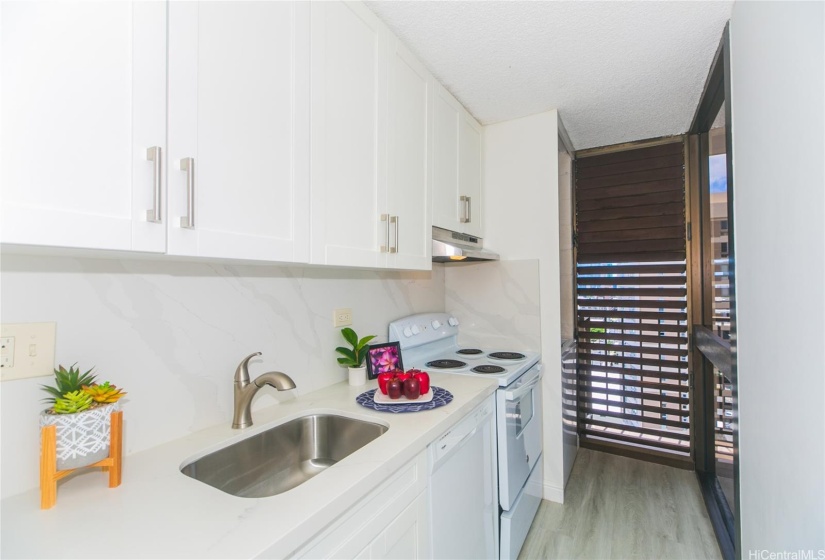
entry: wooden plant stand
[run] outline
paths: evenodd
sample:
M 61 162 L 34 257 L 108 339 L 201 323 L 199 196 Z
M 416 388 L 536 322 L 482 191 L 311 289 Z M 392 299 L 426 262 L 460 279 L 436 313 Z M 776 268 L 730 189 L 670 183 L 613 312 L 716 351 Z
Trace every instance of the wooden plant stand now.
M 110 448 L 109 457 L 92 464 L 74 469 L 57 470 L 56 445 L 56 425 L 41 427 L 40 487 L 41 491 L 41 509 L 49 509 L 55 505 L 57 494 L 57 481 L 77 470 L 84 468 L 95 468 L 100 467 L 104 472 L 109 471 L 109 488 L 115 488 L 121 484 L 122 446 L 122 411 L 111 412 L 110 437 Z

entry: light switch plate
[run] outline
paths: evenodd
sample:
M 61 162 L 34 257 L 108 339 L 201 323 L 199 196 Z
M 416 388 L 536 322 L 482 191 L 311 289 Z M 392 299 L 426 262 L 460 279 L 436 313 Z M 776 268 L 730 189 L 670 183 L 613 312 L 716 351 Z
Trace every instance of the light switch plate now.
M 334 310 L 334 327 L 340 327 L 352 325 L 352 308 L 339 308 Z
M 56 323 L 36 323 L 4 324 L 0 325 L 0 341 L 2 341 L 2 357 L 0 357 L 0 380 L 5 381 L 10 380 L 53 375 L 54 367 L 55 341 Z

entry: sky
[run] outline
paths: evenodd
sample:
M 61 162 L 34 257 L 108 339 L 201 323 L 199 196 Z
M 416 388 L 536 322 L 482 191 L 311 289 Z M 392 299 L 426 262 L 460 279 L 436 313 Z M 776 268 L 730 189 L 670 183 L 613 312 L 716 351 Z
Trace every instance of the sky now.
M 721 154 L 709 157 L 710 163 L 709 167 L 710 183 L 710 192 L 715 193 L 722 192 L 726 192 L 727 187 L 726 168 L 726 154 Z

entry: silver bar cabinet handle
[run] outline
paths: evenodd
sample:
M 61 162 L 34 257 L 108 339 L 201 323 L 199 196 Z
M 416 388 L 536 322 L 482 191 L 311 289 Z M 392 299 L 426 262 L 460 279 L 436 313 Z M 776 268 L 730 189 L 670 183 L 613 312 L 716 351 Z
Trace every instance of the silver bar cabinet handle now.
M 153 208 L 147 210 L 147 221 L 154 223 L 162 223 L 161 199 L 162 195 L 161 191 L 162 185 L 161 181 L 162 175 L 161 169 L 162 151 L 161 146 L 155 146 L 147 149 L 147 160 L 153 162 Z
M 462 195 L 460 197 L 460 202 L 464 204 L 462 204 L 462 214 L 460 220 L 461 223 L 469 223 L 469 209 L 468 205 L 469 197 Z
M 395 236 L 395 243 L 394 247 L 391 247 L 389 251 L 391 253 L 397 253 L 399 246 L 399 216 L 390 216 L 390 223 L 394 224 Z
M 472 220 L 472 205 L 471 198 L 470 196 L 466 196 L 467 212 L 467 223 L 470 223 Z
M 388 252 L 392 252 L 390 246 L 390 216 L 387 214 L 380 214 L 380 221 L 386 224 L 386 231 L 385 244 L 380 245 L 380 252 L 384 253 Z
M 195 161 L 193 157 L 182 158 L 179 168 L 187 173 L 186 185 L 187 195 L 187 215 L 180 218 L 180 228 L 194 229 L 195 225 Z

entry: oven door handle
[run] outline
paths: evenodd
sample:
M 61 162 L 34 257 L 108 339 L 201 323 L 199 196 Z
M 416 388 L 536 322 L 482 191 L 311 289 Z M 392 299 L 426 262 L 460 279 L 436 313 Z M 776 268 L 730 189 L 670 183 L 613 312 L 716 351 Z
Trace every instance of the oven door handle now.
M 528 393 L 534 389 L 541 379 L 541 374 L 532 381 L 512 391 L 505 391 L 505 397 L 506 401 L 515 401 L 521 399 L 524 395 Z

